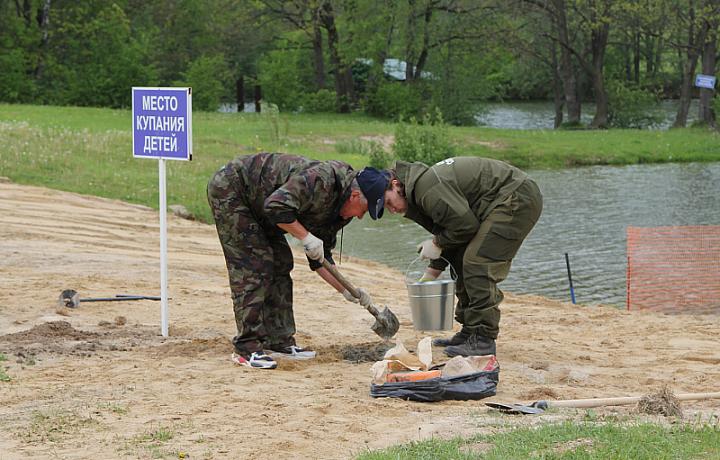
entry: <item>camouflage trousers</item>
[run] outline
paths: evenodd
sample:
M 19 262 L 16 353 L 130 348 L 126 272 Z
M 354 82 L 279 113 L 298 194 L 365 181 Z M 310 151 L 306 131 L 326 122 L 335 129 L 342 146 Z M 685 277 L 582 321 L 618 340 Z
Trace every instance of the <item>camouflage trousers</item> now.
M 295 345 L 294 335 L 296 331 L 292 306 L 292 281 L 290 274 L 293 267 L 293 256 L 289 245 L 284 235 L 274 232 L 269 223 L 263 223 L 247 205 L 244 201 L 243 184 L 239 184 L 236 177 L 228 177 L 227 168 L 222 168 L 210 178 L 207 188 L 208 201 L 213 213 L 219 238 L 223 251 L 228 271 L 235 318 L 238 334 L 232 339 L 236 349 L 240 354 Z
M 504 298 L 503 292 L 496 285 L 505 280 L 509 273 L 512 261 L 523 242 L 540 217 L 543 205 L 543 197 L 534 181 L 527 178 L 510 197 L 491 211 L 489 215 L 483 220 L 475 237 L 466 245 L 451 251 L 443 251 L 443 257 L 447 258 L 457 272 L 456 293 L 458 301 L 455 310 L 455 319 L 471 332 L 496 340 L 499 332 L 500 312 L 499 306 Z M 432 267 L 441 260 L 431 262 Z

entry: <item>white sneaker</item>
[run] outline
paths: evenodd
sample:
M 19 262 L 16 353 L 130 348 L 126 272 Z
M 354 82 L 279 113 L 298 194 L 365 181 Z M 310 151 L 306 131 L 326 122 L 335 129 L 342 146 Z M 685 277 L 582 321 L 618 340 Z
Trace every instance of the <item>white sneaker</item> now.
M 272 350 L 273 351 L 269 356 L 272 358 L 280 358 L 298 360 L 302 360 L 314 358 L 316 356 L 316 352 L 312 350 L 306 349 L 301 348 L 296 345 Z
M 240 355 L 233 352 L 232 357 L 233 362 L 247 367 L 263 369 L 274 369 L 277 367 L 277 363 L 262 351 L 260 352 L 256 352 L 246 355 Z

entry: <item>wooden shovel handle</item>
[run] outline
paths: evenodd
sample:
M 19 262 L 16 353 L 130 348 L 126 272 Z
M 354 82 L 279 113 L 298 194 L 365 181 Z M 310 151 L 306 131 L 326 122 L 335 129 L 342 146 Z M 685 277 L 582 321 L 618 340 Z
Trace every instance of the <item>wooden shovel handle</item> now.
M 570 400 L 548 401 L 547 404 L 559 407 L 588 408 L 606 406 L 621 405 L 634 404 L 640 401 L 641 397 L 619 397 L 617 398 L 607 398 L 576 400 Z M 714 393 L 682 394 L 675 395 L 679 401 L 714 399 L 720 399 L 720 392 Z
M 348 290 L 355 298 L 360 298 L 361 296 L 360 292 L 355 288 L 353 287 L 351 283 L 346 280 L 338 271 L 335 266 L 330 263 L 324 258 L 322 264 L 324 268 L 330 272 L 332 276 L 340 282 L 342 286 Z

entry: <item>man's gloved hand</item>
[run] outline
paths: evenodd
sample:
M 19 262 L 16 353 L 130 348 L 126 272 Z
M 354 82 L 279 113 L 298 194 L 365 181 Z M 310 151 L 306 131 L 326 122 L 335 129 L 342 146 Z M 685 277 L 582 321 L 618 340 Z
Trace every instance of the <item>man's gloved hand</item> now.
M 442 249 L 434 243 L 433 238 L 428 240 L 424 241 L 417 247 L 418 253 L 420 253 L 419 260 L 433 259 L 438 259 L 441 255 Z
M 351 302 L 358 303 L 360 299 L 357 298 L 352 295 L 349 290 L 345 289 L 343 293 L 344 297 L 349 301 Z
M 418 281 L 421 282 L 426 282 L 433 281 L 437 280 L 437 277 L 427 273 L 424 273 L 423 277 Z
M 300 240 L 300 242 L 303 246 L 305 250 L 306 255 L 310 258 L 322 263 L 324 259 L 324 252 L 323 241 L 310 233 L 306 237 Z
M 359 299 L 359 304 L 366 308 L 369 306 L 373 305 L 373 302 L 371 296 L 362 288 L 357 288 L 361 295 Z

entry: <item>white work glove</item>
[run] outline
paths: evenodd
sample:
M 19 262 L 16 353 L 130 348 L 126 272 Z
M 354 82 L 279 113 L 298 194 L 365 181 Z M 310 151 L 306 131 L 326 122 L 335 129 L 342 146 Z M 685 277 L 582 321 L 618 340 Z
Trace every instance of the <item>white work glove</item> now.
M 300 240 L 300 242 L 303 246 L 305 250 L 306 255 L 310 258 L 322 263 L 324 259 L 324 252 L 323 241 L 310 233 L 306 237 Z
M 437 279 L 437 277 L 428 273 L 424 273 L 423 277 L 418 281 L 421 282 L 425 282 L 436 281 Z
M 354 303 L 358 303 L 360 299 L 357 298 L 352 295 L 349 290 L 345 289 L 343 293 L 344 297 L 349 301 Z
M 442 249 L 435 244 L 432 238 L 421 243 L 417 248 L 418 253 L 420 253 L 419 260 L 433 259 L 438 259 L 441 255 Z
M 359 304 L 366 308 L 374 304 L 373 303 L 371 296 L 362 288 L 357 288 L 361 295 L 359 299 Z

